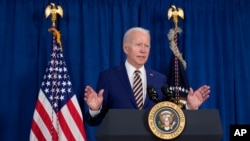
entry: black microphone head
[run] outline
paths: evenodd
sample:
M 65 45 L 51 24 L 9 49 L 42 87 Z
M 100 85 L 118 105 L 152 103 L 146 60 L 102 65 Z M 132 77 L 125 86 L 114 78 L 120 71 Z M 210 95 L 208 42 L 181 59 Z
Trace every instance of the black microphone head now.
M 174 102 L 174 96 L 172 91 L 168 89 L 170 88 L 166 85 L 162 86 L 161 89 L 162 92 L 165 96 L 165 101 L 169 101 Z
M 147 88 L 147 93 L 149 94 L 149 98 L 154 102 L 157 103 L 161 100 L 158 99 L 158 95 L 155 89 L 152 85 L 148 85 Z
M 161 88 L 161 90 L 164 95 L 168 95 L 169 91 L 170 93 L 168 86 L 167 85 L 163 85 Z

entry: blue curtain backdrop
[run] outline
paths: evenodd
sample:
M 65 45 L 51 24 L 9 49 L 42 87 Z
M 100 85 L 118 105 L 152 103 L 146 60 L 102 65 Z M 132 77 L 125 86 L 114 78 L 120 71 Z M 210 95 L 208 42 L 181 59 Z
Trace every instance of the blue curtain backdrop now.
M 152 38 L 151 47 L 151 54 L 147 65 L 162 73 L 166 74 L 171 53 L 167 36 L 168 30 L 174 26 L 172 20 L 168 20 L 166 15 L 169 7 L 173 4 L 184 9 L 185 15 L 184 20 L 179 19 L 179 26 L 184 30 L 179 39 L 180 43 L 180 49 L 188 65 L 187 72 L 187 76 L 190 84 L 195 90 L 203 84 L 207 84 L 211 86 L 211 96 L 201 107 L 201 109 L 218 109 L 221 117 L 224 132 L 223 141 L 229 141 L 229 124 L 250 124 L 249 116 L 250 114 L 250 89 L 249 85 L 250 79 L 250 42 L 250 20 L 249 16 L 250 12 L 250 0 L 244 0 L 128 0 L 12 0 L 0 0 L 0 92 L 1 96 L 0 101 L 0 140 L 5 141 L 28 140 L 29 136 L 32 118 L 39 90 L 46 66 L 50 58 L 52 47 L 51 43 L 52 35 L 47 31 L 51 26 L 51 20 L 45 18 L 44 10 L 49 3 L 53 2 L 57 5 L 61 5 L 64 11 L 63 18 L 59 18 L 57 22 L 57 26 L 61 33 L 64 54 L 71 78 L 73 86 L 83 111 L 86 109 L 83 99 L 84 89 L 87 84 L 95 87 L 98 74 L 100 71 L 124 62 L 125 57 L 122 48 L 122 37 L 124 32 L 129 28 L 135 26 L 139 26 L 150 29 Z M 86 126 L 87 133 L 89 141 L 95 141 L 94 136 L 96 128 L 92 127 Z

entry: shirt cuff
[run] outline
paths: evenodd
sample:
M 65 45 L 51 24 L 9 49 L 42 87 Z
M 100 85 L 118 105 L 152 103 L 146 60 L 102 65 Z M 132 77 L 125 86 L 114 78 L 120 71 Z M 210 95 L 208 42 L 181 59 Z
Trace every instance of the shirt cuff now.
M 190 109 L 187 104 L 186 102 L 185 107 L 187 110 L 198 110 L 199 108 L 194 109 Z
M 100 110 L 96 110 L 94 111 L 89 108 L 89 112 L 91 116 L 92 117 L 93 117 L 97 116 L 100 112 L 102 108 L 102 106 L 98 109 Z

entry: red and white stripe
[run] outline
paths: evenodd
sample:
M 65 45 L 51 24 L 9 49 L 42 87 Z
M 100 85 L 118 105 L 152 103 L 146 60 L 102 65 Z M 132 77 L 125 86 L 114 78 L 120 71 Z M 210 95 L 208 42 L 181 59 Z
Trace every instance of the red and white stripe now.
M 33 117 L 32 126 L 30 134 L 30 141 L 87 141 L 82 114 L 77 99 L 76 95 L 75 95 L 70 99 L 68 101 L 56 114 L 53 109 L 53 108 L 48 100 L 42 90 L 40 90 Z

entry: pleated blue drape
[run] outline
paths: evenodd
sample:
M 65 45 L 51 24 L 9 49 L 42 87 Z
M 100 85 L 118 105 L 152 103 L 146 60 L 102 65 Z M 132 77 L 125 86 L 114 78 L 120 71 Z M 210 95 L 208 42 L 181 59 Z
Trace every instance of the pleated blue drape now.
M 224 134 L 222 141 L 229 141 L 229 124 L 250 124 L 248 115 L 250 115 L 250 89 L 249 85 L 250 79 L 250 43 L 250 26 L 250 0 L 244 0 L 163 0 L 47 0 L 0 0 L 0 6 L 0 108 L 0 141 L 28 140 L 35 104 L 46 66 L 50 58 L 52 48 L 51 43 L 52 37 L 48 30 L 51 25 L 50 17 L 46 19 L 44 13 L 45 8 L 51 2 L 62 6 L 64 13 L 63 17 L 58 19 L 57 26 L 61 33 L 64 55 L 69 71 L 74 90 L 77 94 L 83 113 L 86 107 L 83 101 L 84 88 L 87 84 L 95 87 L 98 75 L 100 71 L 124 62 L 125 57 L 122 48 L 122 35 L 129 27 L 140 26 L 149 29 L 151 33 L 151 53 L 147 65 L 160 72 L 166 74 L 171 53 L 167 36 L 169 29 L 174 27 L 172 20 L 167 20 L 167 10 L 173 4 L 183 9 L 185 13 L 184 19 L 179 19 L 178 25 L 184 30 L 179 39 L 181 52 L 187 63 L 187 77 L 192 88 L 196 89 L 203 84 L 211 85 L 211 94 L 209 99 L 202 105 L 200 109 L 218 109 L 220 113 Z M 89 141 L 94 141 L 95 127 L 86 126 Z

